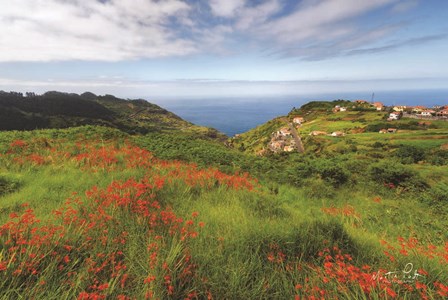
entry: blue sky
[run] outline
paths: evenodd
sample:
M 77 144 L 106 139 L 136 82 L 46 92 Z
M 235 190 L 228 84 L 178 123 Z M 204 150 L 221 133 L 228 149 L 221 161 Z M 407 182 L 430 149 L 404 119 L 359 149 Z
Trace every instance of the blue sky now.
M 448 0 L 305 0 L 301 1 L 285 0 L 97 0 L 0 0 L 0 89 L 43 92 L 49 90 L 57 90 L 80 93 L 88 90 L 100 94 L 109 93 L 124 97 L 167 98 L 264 96 L 387 90 L 437 89 L 447 88 L 448 76 Z

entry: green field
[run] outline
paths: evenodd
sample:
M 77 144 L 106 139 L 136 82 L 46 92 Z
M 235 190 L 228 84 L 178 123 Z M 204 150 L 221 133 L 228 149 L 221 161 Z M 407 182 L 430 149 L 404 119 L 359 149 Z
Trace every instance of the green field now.
M 1 212 L 0 293 L 3 299 L 63 299 L 68 298 L 91 299 L 272 299 L 311 298 L 338 299 L 416 298 L 443 299 L 447 296 L 448 268 L 447 174 L 445 152 L 439 153 L 440 145 L 446 143 L 441 130 L 406 132 L 389 135 L 366 133 L 333 140 L 325 136 L 306 143 L 315 149 L 322 145 L 321 152 L 313 153 L 256 157 L 208 140 L 181 133 L 132 136 L 113 129 L 98 127 L 82 127 L 69 129 L 26 132 L 1 132 L 0 137 L 0 208 Z M 423 152 L 405 146 L 418 140 Z M 397 279 L 385 274 L 397 270 Z M 422 160 L 410 162 L 415 156 Z

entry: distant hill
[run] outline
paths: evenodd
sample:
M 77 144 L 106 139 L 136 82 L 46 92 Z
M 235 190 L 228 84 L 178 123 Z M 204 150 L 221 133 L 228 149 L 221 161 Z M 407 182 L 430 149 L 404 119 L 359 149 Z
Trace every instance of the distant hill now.
M 51 91 L 39 96 L 33 93 L 21 93 L 0 91 L 0 130 L 27 130 L 51 128 L 64 128 L 85 125 L 101 125 L 119 129 L 131 134 L 178 130 L 197 133 L 213 138 L 221 138 L 225 137 L 215 129 L 197 126 L 162 108 L 143 99 L 131 100 L 121 99 L 111 95 L 100 96 L 87 92 L 80 95 L 72 93 L 66 93 Z
M 306 150 L 316 151 L 316 143 L 329 145 L 337 143 L 339 137 L 346 136 L 346 140 L 356 136 L 361 138 L 363 133 L 378 134 L 381 129 L 394 128 L 402 132 L 414 132 L 415 139 L 419 139 L 421 134 L 429 129 L 446 128 L 448 123 L 435 120 L 418 120 L 409 118 L 393 121 L 387 121 L 391 107 L 384 107 L 379 111 L 371 104 L 365 101 L 333 100 L 335 101 L 313 101 L 305 104 L 298 108 L 294 108 L 285 116 L 280 116 L 245 133 L 236 136 L 229 140 L 229 144 L 235 148 L 248 153 L 263 155 L 269 155 L 273 153 L 288 152 L 296 152 L 290 146 L 294 147 L 294 142 L 290 129 L 292 124 L 296 129 L 302 138 Z

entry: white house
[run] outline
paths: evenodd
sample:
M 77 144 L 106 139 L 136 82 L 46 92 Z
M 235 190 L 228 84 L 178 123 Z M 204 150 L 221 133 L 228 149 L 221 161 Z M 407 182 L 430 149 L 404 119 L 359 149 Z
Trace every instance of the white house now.
M 428 117 L 432 116 L 432 113 L 436 113 L 435 112 L 430 110 L 426 110 L 421 112 L 421 116 L 425 116 Z
M 400 113 L 398 112 L 392 112 L 391 114 L 390 112 L 389 118 L 393 120 L 399 120 L 400 118 Z

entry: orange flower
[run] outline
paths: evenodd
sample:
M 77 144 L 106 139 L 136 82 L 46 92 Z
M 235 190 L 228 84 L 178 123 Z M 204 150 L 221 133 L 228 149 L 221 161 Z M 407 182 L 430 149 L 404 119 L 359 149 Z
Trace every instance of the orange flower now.
M 415 284 L 416 289 L 420 289 L 425 290 L 427 289 L 427 286 L 425 284 L 421 283 L 418 281 L 416 281 L 416 286 Z
M 388 287 L 387 286 L 386 291 L 387 293 L 390 297 L 395 298 L 397 296 L 396 292 Z

